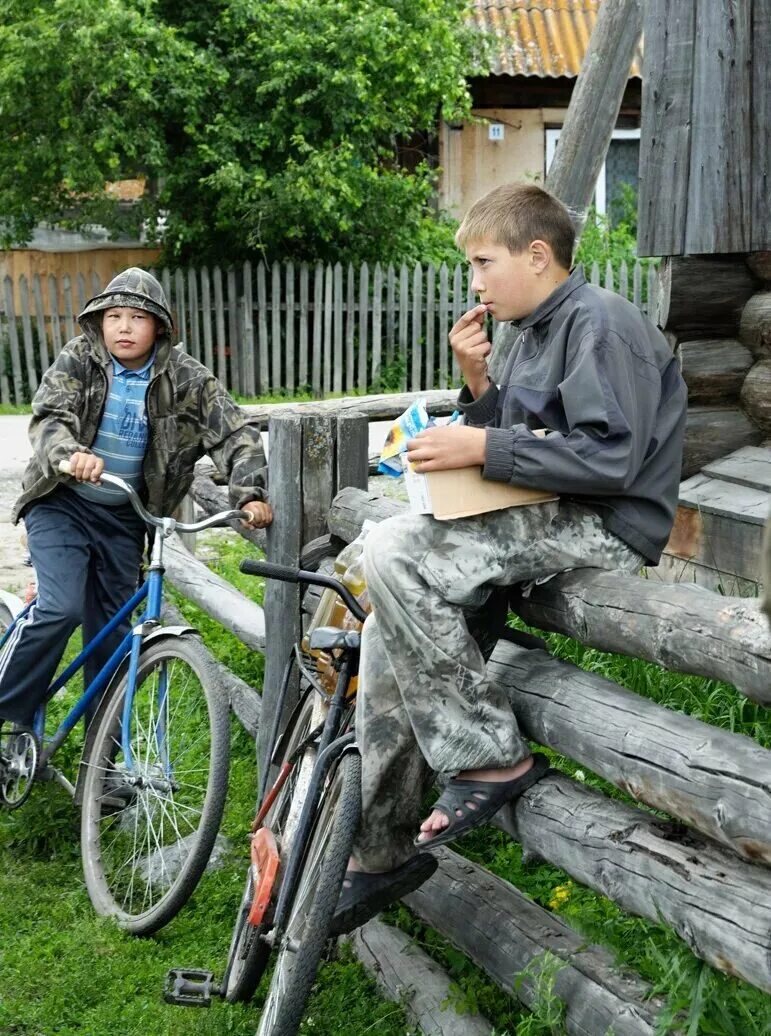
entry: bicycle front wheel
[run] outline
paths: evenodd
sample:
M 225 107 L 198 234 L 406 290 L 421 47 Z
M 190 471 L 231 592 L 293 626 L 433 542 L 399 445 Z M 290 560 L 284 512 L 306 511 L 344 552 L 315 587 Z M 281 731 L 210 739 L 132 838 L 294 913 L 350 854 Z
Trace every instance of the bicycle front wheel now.
M 128 673 L 115 685 L 100 712 L 99 726 L 83 757 L 84 775 L 81 833 L 81 851 L 87 889 L 97 913 L 114 917 L 120 926 L 136 935 L 148 935 L 169 922 L 189 899 L 205 869 L 220 825 L 227 789 L 229 742 L 228 702 L 216 683 L 205 649 L 193 636 L 164 638 L 141 653 L 125 738 L 122 729 Z
M 303 869 L 279 947 L 270 987 L 262 1011 L 256 1036 L 294 1036 L 299 1028 L 325 946 L 361 815 L 361 761 L 358 754 L 351 752 L 343 756 L 322 797 L 314 830 L 307 848 Z

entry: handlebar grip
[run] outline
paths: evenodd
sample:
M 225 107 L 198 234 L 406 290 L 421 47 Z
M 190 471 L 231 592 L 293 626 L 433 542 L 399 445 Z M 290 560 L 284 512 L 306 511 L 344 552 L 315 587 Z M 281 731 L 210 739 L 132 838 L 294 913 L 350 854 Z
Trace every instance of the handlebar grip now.
M 71 473 L 70 463 L 69 460 L 61 460 L 57 466 L 59 472 L 63 474 L 70 475 Z
M 255 559 L 244 559 L 240 564 L 240 571 L 246 574 L 265 577 L 293 583 L 300 583 L 299 570 L 291 567 Z

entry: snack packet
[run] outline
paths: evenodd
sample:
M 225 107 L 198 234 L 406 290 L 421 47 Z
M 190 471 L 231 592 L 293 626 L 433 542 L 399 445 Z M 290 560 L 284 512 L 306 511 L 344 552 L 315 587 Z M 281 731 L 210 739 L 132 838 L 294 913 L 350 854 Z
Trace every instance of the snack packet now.
M 390 429 L 381 453 L 377 472 L 393 477 L 397 477 L 403 474 L 403 468 L 406 463 L 403 456 L 406 452 L 407 442 L 416 436 L 418 432 L 437 424 L 436 420 L 428 415 L 425 399 L 419 398 L 396 420 Z M 452 423 L 461 419 L 461 414 L 456 410 L 446 423 Z

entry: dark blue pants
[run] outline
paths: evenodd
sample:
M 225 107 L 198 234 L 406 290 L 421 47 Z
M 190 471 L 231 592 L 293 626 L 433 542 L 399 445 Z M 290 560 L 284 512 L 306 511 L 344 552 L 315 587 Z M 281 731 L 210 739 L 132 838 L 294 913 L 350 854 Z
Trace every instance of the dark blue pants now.
M 0 654 L 0 719 L 29 725 L 54 676 L 69 638 L 78 625 L 83 626 L 83 643 L 88 643 L 136 590 L 146 527 L 129 505 L 112 508 L 88 501 L 63 486 L 51 494 L 31 504 L 24 515 L 30 553 L 37 577 L 38 597 L 30 612 L 17 626 Z M 89 683 L 114 651 L 131 625 L 127 622 L 104 641 L 84 667 L 84 680 Z

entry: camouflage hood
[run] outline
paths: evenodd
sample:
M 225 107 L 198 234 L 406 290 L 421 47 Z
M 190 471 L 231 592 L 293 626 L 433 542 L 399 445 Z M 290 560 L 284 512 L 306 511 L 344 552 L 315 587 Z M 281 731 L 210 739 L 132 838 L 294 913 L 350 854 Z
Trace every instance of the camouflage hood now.
M 153 314 L 163 323 L 167 337 L 171 338 L 173 327 L 172 315 L 163 289 L 157 278 L 150 273 L 139 268 L 133 267 L 118 274 L 107 286 L 103 292 L 91 298 L 77 318 L 85 334 L 93 339 L 95 333 L 100 338 L 101 325 L 94 315 L 110 308 L 119 306 L 145 310 Z

